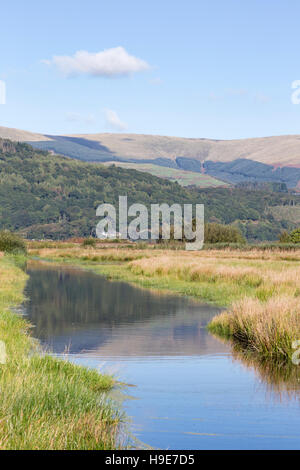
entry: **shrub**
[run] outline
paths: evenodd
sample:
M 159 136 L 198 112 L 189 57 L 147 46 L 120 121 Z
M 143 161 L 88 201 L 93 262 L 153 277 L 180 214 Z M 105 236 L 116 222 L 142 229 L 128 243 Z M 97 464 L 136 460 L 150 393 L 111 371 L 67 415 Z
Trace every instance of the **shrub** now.
M 92 238 L 87 238 L 83 240 L 82 245 L 82 246 L 87 247 L 95 247 L 96 245 L 96 239 Z
M 290 241 L 293 243 L 300 243 L 300 228 L 298 228 L 294 230 L 290 233 Z
M 8 231 L 0 231 L 0 251 L 8 253 L 26 253 L 26 250 L 27 251 L 25 242 L 19 235 L 12 233 Z
M 288 232 L 287 231 L 283 231 L 280 235 L 279 240 L 280 243 L 289 243 L 291 242 L 291 238 Z
M 245 243 L 245 240 L 242 235 L 239 229 L 233 226 L 214 223 L 206 223 L 204 231 L 204 239 L 205 243 Z

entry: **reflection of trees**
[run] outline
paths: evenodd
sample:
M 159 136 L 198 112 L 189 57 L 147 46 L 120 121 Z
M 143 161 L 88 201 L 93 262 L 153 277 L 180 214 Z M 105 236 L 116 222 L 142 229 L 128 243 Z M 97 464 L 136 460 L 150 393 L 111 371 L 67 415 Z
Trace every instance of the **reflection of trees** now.
M 280 398 L 284 399 L 286 395 L 290 398 L 300 399 L 300 366 L 296 366 L 290 362 L 288 363 L 270 361 L 272 360 L 262 359 L 256 354 L 243 351 L 239 345 L 233 345 L 233 359 L 241 362 L 245 367 L 253 370 L 260 380 L 262 380 L 265 385 L 269 386 L 270 392 L 276 392 Z
M 158 295 L 148 290 L 139 289 L 123 282 L 111 282 L 95 274 L 81 270 L 53 267 L 46 267 L 40 268 L 30 268 L 28 272 L 30 276 L 26 290 L 26 296 L 30 299 L 25 306 L 30 320 L 36 327 L 35 334 L 39 337 L 47 337 L 64 333 L 73 328 L 80 329 L 86 329 L 88 325 L 93 325 L 111 327 L 130 322 L 143 322 L 150 318 L 154 320 L 181 312 L 181 322 L 185 315 L 198 308 L 197 305 L 182 297 Z M 204 325 L 211 317 L 211 311 L 202 309 L 199 319 Z

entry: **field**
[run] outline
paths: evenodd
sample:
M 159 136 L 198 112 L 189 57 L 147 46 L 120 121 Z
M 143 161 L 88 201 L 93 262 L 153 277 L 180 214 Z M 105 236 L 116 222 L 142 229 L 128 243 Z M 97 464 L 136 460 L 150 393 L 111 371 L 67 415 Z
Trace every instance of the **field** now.
M 145 287 L 157 288 L 192 296 L 224 307 L 224 312 L 213 319 L 209 327 L 211 331 L 240 345 L 245 350 L 257 353 L 260 358 L 289 361 L 294 353 L 292 342 L 300 339 L 300 250 L 290 251 L 282 249 L 264 249 L 241 250 L 225 249 L 217 250 L 211 249 L 198 252 L 172 251 L 165 249 L 134 249 L 134 247 L 108 246 L 99 245 L 95 247 L 87 248 L 74 244 L 67 247 L 56 245 L 56 248 L 39 248 L 37 243 L 30 249 L 31 253 L 44 259 L 73 264 L 80 264 L 112 279 L 123 279 L 129 282 L 133 282 Z
M 193 185 L 200 188 L 215 187 L 223 186 L 228 186 L 228 183 L 223 182 L 208 175 L 186 170 L 171 168 L 148 163 L 140 163 L 138 164 L 134 163 L 112 162 L 105 162 L 105 165 L 111 165 L 113 164 L 122 168 L 129 169 L 135 169 L 135 170 L 148 173 L 158 177 L 165 178 L 178 183 L 182 186 L 189 186 Z
M 16 265 L 26 261 L 2 255 L 0 260 L 0 339 L 5 343 L 6 355 L 1 356 L 0 375 L 1 400 L 0 405 L 0 450 L 45 449 L 49 450 L 66 449 L 116 449 L 119 445 L 117 441 L 120 425 L 121 415 L 109 402 L 106 394 L 114 385 L 114 379 L 107 375 L 101 375 L 97 372 L 42 354 L 38 345 L 30 336 L 30 327 L 25 318 L 12 311 L 24 301 L 23 290 L 28 276 Z

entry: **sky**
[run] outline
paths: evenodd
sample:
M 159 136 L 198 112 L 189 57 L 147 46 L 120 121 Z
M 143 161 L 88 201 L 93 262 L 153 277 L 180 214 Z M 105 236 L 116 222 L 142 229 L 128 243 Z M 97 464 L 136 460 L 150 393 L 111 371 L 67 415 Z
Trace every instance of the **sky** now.
M 300 68 L 300 0 L 108 0 L 43 0 L 11 0 L 1 4 L 0 15 L 0 104 L 0 126 L 12 127 L 48 134 L 117 132 L 164 135 L 196 138 L 235 139 L 300 133 Z

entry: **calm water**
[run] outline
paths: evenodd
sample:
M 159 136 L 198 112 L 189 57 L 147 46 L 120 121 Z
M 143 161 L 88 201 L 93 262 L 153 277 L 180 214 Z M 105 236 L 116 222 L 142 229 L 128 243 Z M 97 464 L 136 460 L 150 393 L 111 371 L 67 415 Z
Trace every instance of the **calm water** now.
M 214 307 L 197 303 L 187 298 L 160 294 L 137 288 L 122 282 L 110 282 L 99 276 L 77 269 L 32 265 L 29 269 L 30 279 L 27 286 L 28 301 L 26 308 L 30 321 L 35 325 L 34 334 L 47 347 L 57 354 L 61 354 L 68 350 L 70 359 L 78 363 L 114 372 L 120 380 L 135 385 L 126 391 L 131 396 L 122 404 L 132 422 L 131 430 L 138 439 L 156 448 L 171 449 L 300 449 L 299 371 L 295 365 L 288 381 L 282 381 L 280 374 L 265 370 L 234 357 L 228 345 L 215 338 L 207 332 L 206 325 L 218 310 Z

